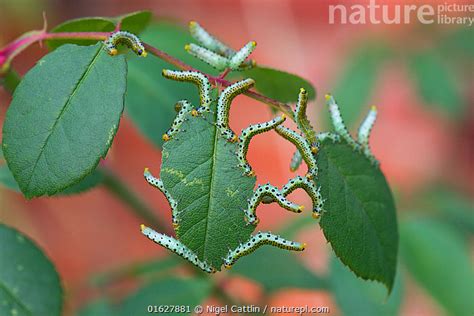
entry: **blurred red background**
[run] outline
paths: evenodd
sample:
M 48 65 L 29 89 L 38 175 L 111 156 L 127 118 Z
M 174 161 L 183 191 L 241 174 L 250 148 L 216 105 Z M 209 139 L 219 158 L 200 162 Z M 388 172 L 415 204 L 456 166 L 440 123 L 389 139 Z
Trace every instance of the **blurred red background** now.
M 149 8 L 156 17 L 173 17 L 184 25 L 194 19 L 233 47 L 239 47 L 251 39 L 259 44 L 254 56 L 258 63 L 281 69 L 308 79 L 318 90 L 318 99 L 311 104 L 313 126 L 320 131 L 323 127 L 323 102 L 320 96 L 331 91 L 351 54 L 361 43 L 382 38 L 399 54 L 429 46 L 454 27 L 448 26 L 424 28 L 419 25 L 328 25 L 327 9 L 329 4 L 350 3 L 352 1 L 250 1 L 128 1 L 124 0 L 92 1 L 40 1 L 27 0 L 23 1 L 4 1 L 0 6 L 0 47 L 28 30 L 41 28 L 42 22 L 41 12 L 45 10 L 51 27 L 68 19 L 86 16 L 112 16 Z M 424 188 L 435 182 L 448 183 L 467 195 L 474 193 L 473 171 L 474 117 L 472 81 L 457 83 L 461 86 L 468 86 L 470 93 L 467 97 L 470 103 L 465 114 L 458 120 L 449 119 L 427 104 L 417 95 L 409 69 L 397 61 L 387 63 L 381 71 L 366 110 L 372 103 L 378 106 L 379 114 L 371 139 L 371 146 L 396 196 L 400 212 L 410 210 L 412 202 Z M 21 195 L 0 188 L 0 220 L 21 230 L 38 242 L 55 264 L 63 280 L 66 290 L 68 313 L 96 294 L 87 289 L 86 280 L 92 274 L 144 259 L 169 255 L 163 248 L 151 246 L 139 233 L 139 221 L 129 213 L 124 205 L 101 187 L 74 197 L 39 198 L 27 201 Z M 141 174 L 145 165 L 158 174 L 161 157 L 159 150 L 144 138 L 128 118 L 124 116 L 113 145 L 105 161 L 106 165 L 117 172 L 160 216 L 171 223 L 169 208 L 163 196 L 145 183 Z M 292 175 L 288 167 L 294 149 L 290 143 L 282 141 L 274 132 L 256 138 L 250 149 L 250 160 L 261 184 L 268 181 L 281 187 Z M 308 267 L 320 273 L 326 273 L 330 250 L 319 228 L 305 231 L 299 238 L 308 242 L 308 250 L 301 257 Z M 231 124 L 236 131 L 250 124 L 269 119 L 272 115 L 265 105 L 245 97 L 238 97 L 231 110 Z M 413 282 L 407 282 L 402 315 L 435 315 L 443 313 L 438 304 Z M 317 303 L 321 306 L 330 306 L 333 314 L 337 314 L 337 307 L 330 293 L 295 289 L 273 295 L 271 302 L 305 305 Z M 277 206 L 265 205 L 260 208 L 262 229 L 275 229 L 293 218 Z M 23 75 L 46 52 L 45 48 L 33 45 L 13 62 L 14 68 Z M 250 301 L 263 290 L 256 284 L 242 278 L 234 278 L 228 285 L 232 292 Z M 0 123 L 4 118 L 11 96 L 0 87 Z M 309 206 L 310 200 L 300 191 L 293 197 Z

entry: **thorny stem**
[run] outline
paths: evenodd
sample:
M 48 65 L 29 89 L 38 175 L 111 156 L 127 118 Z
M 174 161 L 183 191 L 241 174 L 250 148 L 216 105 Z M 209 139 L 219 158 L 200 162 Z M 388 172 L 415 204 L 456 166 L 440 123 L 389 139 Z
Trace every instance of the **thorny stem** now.
M 32 32 L 32 34 L 18 39 L 7 45 L 7 46 L 0 50 L 0 69 L 20 52 L 36 42 L 41 42 L 50 39 L 79 39 L 104 40 L 112 33 L 102 32 L 71 32 L 49 33 L 44 30 L 40 31 Z M 288 116 L 293 119 L 293 113 L 291 107 L 287 104 L 268 97 L 252 90 L 243 93 L 252 98 L 267 104 L 284 113 Z M 145 48 L 153 55 L 172 65 L 173 65 L 183 70 L 200 71 L 159 49 L 148 44 L 144 43 Z M 227 70 L 217 77 L 206 74 L 211 84 L 217 85 L 218 84 L 225 87 L 229 86 L 234 83 L 224 79 L 228 72 Z M 1 71 L 0 76 L 2 76 Z

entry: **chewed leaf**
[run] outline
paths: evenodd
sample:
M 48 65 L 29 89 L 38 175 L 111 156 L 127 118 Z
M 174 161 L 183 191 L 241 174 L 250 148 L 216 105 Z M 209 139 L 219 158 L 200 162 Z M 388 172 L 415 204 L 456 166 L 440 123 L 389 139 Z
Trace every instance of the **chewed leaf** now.
M 247 200 L 252 195 L 255 182 L 255 178 L 242 175 L 237 156 L 237 145 L 226 141 L 220 134 L 215 122 L 214 114 L 206 113 L 202 116 L 194 117 L 189 114 L 185 117 L 179 133 L 172 140 L 165 143 L 163 147 L 163 157 L 160 176 L 165 186 L 178 203 L 180 226 L 176 236 L 202 260 L 206 260 L 216 268 L 220 267 L 230 248 L 234 249 L 242 241 L 246 241 L 254 229 L 253 225 L 245 225 L 243 211 L 247 206 Z M 187 159 L 190 152 L 192 152 L 192 159 Z
M 316 181 L 321 187 L 321 194 L 324 200 L 324 212 L 321 218 L 320 224 L 327 239 L 331 244 L 336 254 L 342 262 L 348 266 L 355 274 L 364 279 L 376 280 L 384 284 L 391 292 L 396 271 L 398 244 L 398 232 L 394 201 L 386 180 L 380 169 L 372 164 L 370 160 L 361 153 L 355 150 L 345 142 L 334 143 L 329 140 L 324 140 L 321 145 L 317 158 L 319 173 Z

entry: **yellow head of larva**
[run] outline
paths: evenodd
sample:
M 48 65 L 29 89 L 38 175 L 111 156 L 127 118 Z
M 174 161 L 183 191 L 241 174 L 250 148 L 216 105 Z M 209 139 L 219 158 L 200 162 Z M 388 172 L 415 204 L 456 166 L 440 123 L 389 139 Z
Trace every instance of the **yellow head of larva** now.
M 374 105 L 371 106 L 371 111 L 376 112 L 377 112 L 377 107 Z
M 193 29 L 197 27 L 197 22 L 193 21 L 190 21 L 189 24 L 189 29 Z
M 143 224 L 142 225 L 141 223 L 140 228 L 142 232 L 146 229 L 146 226 Z

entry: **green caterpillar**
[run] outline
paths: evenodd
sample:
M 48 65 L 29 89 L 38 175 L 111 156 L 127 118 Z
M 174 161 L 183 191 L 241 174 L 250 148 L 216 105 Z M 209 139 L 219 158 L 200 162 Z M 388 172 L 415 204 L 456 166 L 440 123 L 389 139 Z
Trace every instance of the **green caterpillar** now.
M 118 31 L 113 33 L 104 41 L 105 49 L 111 56 L 115 56 L 118 52 L 117 48 L 118 44 L 123 44 L 130 48 L 133 52 L 142 57 L 146 57 L 147 53 L 144 46 L 140 40 L 137 36 L 129 32 L 123 31 Z

